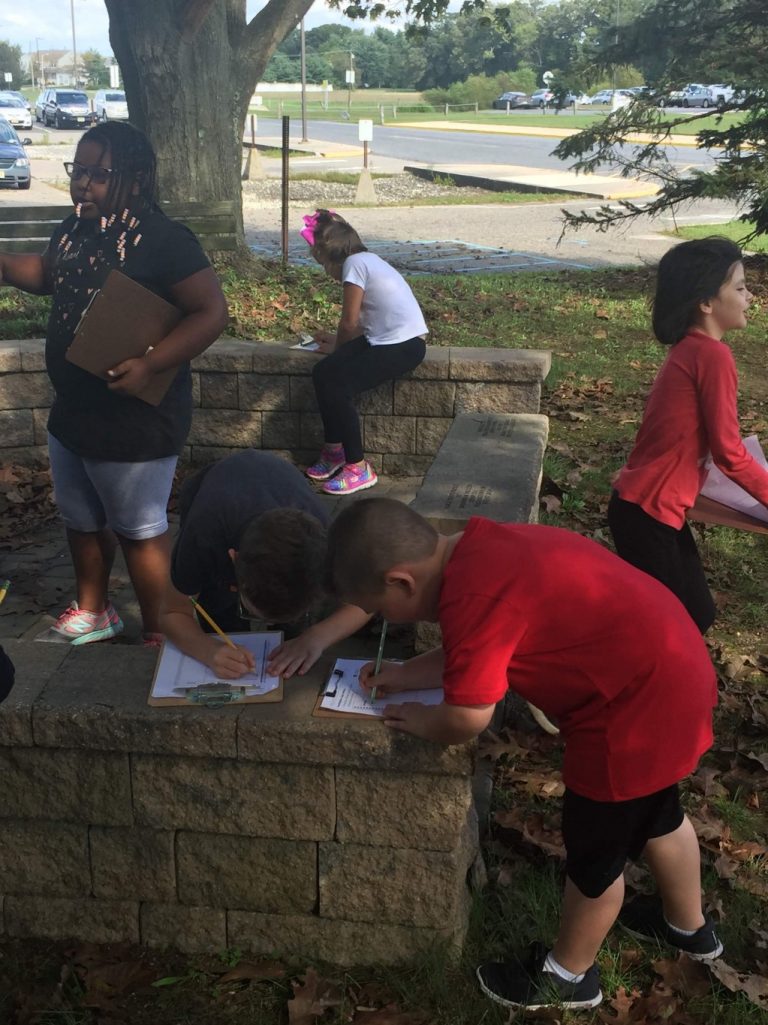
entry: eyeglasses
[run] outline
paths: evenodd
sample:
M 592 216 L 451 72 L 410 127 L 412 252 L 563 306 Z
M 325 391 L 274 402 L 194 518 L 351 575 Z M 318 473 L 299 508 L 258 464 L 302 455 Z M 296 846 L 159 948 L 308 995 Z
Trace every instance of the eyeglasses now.
M 64 162 L 63 166 L 68 177 L 76 181 L 86 177 L 95 184 L 99 185 L 103 185 L 107 183 L 111 175 L 115 173 L 114 169 L 101 167 L 97 165 L 85 166 L 76 162 Z
M 241 598 L 238 594 L 238 614 L 240 619 L 248 621 L 251 625 L 252 631 L 257 632 L 267 630 L 270 626 L 274 626 L 275 621 L 257 615 L 245 607 Z M 310 611 L 307 611 L 294 620 L 290 621 L 290 625 L 299 627 L 302 631 L 311 625 L 312 619 Z

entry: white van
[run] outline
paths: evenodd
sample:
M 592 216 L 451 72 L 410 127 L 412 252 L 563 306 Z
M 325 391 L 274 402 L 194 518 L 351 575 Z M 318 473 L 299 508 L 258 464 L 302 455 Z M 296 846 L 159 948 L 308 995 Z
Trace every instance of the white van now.
M 99 90 L 94 97 L 93 105 L 97 121 L 116 120 L 128 120 L 129 114 L 125 94 L 122 90 Z

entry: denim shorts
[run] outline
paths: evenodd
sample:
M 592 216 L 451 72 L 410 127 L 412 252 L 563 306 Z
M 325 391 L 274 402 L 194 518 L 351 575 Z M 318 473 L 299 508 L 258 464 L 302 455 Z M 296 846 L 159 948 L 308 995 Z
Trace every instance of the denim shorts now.
M 49 433 L 49 455 L 56 503 L 66 528 L 86 533 L 97 532 L 108 526 L 117 534 L 129 540 L 146 540 L 162 535 L 168 530 L 167 507 L 177 462 L 177 456 L 135 463 L 99 460 L 81 457 L 67 449 Z

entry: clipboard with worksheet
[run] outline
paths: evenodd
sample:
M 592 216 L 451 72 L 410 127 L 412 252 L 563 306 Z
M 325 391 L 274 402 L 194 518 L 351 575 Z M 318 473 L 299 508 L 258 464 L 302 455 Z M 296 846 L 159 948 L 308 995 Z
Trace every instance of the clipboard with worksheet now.
M 283 631 L 269 632 L 232 634 L 228 635 L 235 644 L 246 648 L 253 654 L 255 663 L 254 670 L 235 680 L 217 679 L 211 669 L 203 663 L 183 653 L 166 638 L 159 652 L 148 700 L 149 705 L 158 707 L 192 705 L 215 707 L 231 704 L 271 703 L 283 701 L 283 678 L 268 674 L 268 664 L 272 653 L 283 641 Z
M 96 291 L 81 317 L 66 355 L 68 361 L 104 380 L 110 380 L 106 372 L 125 360 L 143 356 L 166 336 L 182 319 L 183 311 L 119 271 L 111 270 L 100 290 Z M 173 367 L 155 374 L 142 391 L 134 396 L 151 405 L 159 405 L 177 374 L 179 367 Z
M 313 713 L 315 717 L 330 717 L 382 719 L 387 705 L 415 702 L 427 705 L 439 705 L 443 700 L 443 688 L 412 690 L 390 695 L 371 701 L 369 695 L 362 688 L 359 681 L 359 671 L 373 660 L 369 658 L 363 659 L 340 658 L 335 661 L 328 678 L 317 700 Z

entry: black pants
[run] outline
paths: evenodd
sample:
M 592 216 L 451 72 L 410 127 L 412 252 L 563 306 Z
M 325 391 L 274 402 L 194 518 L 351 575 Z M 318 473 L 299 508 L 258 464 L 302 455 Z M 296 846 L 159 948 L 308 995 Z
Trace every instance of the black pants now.
M 680 599 L 701 632 L 705 633 L 715 620 L 716 608 L 708 586 L 699 554 L 688 524 L 679 529 L 661 523 L 649 515 L 637 504 L 625 501 L 614 491 L 608 507 L 608 522 L 618 554 L 626 561 L 657 579 L 664 584 Z
M 354 400 L 357 395 L 390 380 L 395 380 L 421 363 L 426 353 L 424 338 L 417 337 L 397 344 L 372 346 L 363 335 L 340 346 L 336 351 L 316 362 L 312 374 L 326 442 L 343 443 L 346 461 L 350 463 L 363 461 L 364 454 L 359 419 Z
M 0 702 L 2 702 L 8 695 L 13 687 L 15 678 L 15 669 L 13 663 L 0 645 Z

